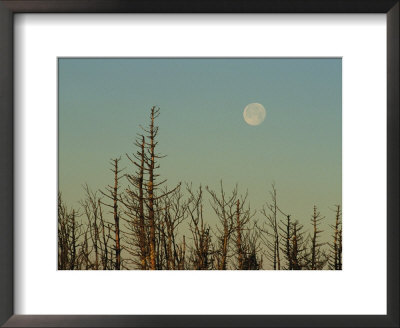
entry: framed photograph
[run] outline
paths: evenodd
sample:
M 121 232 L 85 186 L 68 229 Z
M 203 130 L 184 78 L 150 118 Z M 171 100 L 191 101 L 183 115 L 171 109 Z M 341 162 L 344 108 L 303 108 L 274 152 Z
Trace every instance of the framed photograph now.
M 0 1 L 1 123 L 1 197 L 2 211 L 0 223 L 0 322 L 4 327 L 55 326 L 87 327 L 92 326 L 232 326 L 301 327 L 353 326 L 398 327 L 399 174 L 399 1 L 284 1 L 209 3 L 110 1 Z

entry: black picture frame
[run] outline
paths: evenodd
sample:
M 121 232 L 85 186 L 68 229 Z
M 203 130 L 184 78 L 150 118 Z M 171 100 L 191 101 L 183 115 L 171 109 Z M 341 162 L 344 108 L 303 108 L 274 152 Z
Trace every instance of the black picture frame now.
M 399 7 L 399 0 L 219 0 L 98 0 L 26 0 L 0 0 L 0 189 L 0 323 L 6 327 L 159 327 L 164 326 L 187 327 L 360 327 L 399 327 L 399 162 Z M 385 13 L 387 17 L 387 248 L 387 315 L 294 315 L 290 316 L 272 315 L 241 316 L 218 315 L 209 316 L 205 315 L 154 315 L 150 316 L 132 315 L 103 316 L 99 315 L 88 316 L 76 315 L 14 315 L 13 280 L 13 215 L 14 151 L 13 72 L 13 18 L 15 13 Z

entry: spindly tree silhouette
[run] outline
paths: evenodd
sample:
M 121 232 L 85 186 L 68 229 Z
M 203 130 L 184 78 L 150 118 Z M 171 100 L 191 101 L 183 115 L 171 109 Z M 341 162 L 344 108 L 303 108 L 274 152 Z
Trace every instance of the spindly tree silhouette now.
M 329 265 L 330 269 L 335 270 L 342 270 L 342 237 L 341 214 L 341 206 L 336 204 L 335 217 L 335 224 L 330 226 L 333 228 L 333 241 L 329 244 L 330 248 L 330 258 Z
M 262 209 L 261 212 L 267 220 L 267 228 L 262 228 L 264 233 L 268 236 L 264 240 L 268 251 L 268 255 L 269 259 L 273 262 L 273 270 L 281 270 L 280 247 L 280 242 L 279 227 L 278 214 L 279 210 L 277 202 L 277 191 L 274 184 L 272 184 L 272 191 L 270 192 L 271 198 L 271 202 L 266 204 Z
M 311 219 L 313 230 L 311 238 L 311 246 L 310 255 L 311 257 L 309 266 L 311 270 L 322 270 L 328 260 L 328 258 L 324 252 L 321 247 L 326 244 L 321 242 L 320 241 L 320 235 L 323 231 L 319 228 L 321 221 L 325 218 L 321 216 L 319 211 L 317 211 L 317 207 L 314 205 L 312 218 Z
M 161 238 L 161 231 L 156 231 L 161 225 L 167 223 L 161 219 L 161 213 L 167 210 L 157 205 L 162 204 L 164 198 L 178 189 L 179 185 L 170 191 L 161 191 L 161 187 L 167 180 L 157 181 L 158 176 L 157 171 L 159 167 L 158 160 L 164 157 L 156 152 L 158 131 L 160 129 L 155 124 L 155 120 L 159 116 L 160 112 L 159 108 L 152 106 L 150 113 L 150 122 L 148 128 L 142 128 L 145 134 L 141 134 L 135 143 L 139 150 L 131 156 L 127 156 L 136 169 L 135 174 L 127 174 L 127 179 L 130 184 L 126 191 L 127 193 L 124 198 L 123 202 L 127 209 L 127 213 L 131 218 L 129 230 L 133 239 L 130 243 L 132 249 L 131 254 L 140 254 L 140 268 L 153 270 L 157 269 L 157 257 L 160 263 L 159 255 L 161 244 L 160 238 L 156 239 L 157 233 Z
M 123 171 L 118 167 L 121 158 L 116 158 L 111 160 L 111 164 L 112 166 L 111 170 L 113 174 L 114 182 L 112 186 L 108 185 L 106 188 L 106 192 L 100 191 L 108 200 L 112 202 L 112 205 L 102 202 L 100 202 L 104 205 L 111 208 L 112 210 L 111 212 L 113 216 L 113 229 L 114 237 L 113 239 L 115 243 L 114 249 L 115 253 L 115 264 L 114 266 L 116 270 L 121 270 L 121 243 L 120 222 L 119 201 L 121 198 L 119 191 L 119 181 L 123 176 L 119 174 Z M 104 225 L 102 230 L 103 234 L 103 241 L 104 239 Z M 107 252 L 107 247 L 105 247 L 105 252 Z
M 78 261 L 78 255 L 79 241 L 82 235 L 82 229 L 81 231 L 82 224 L 77 221 L 78 213 L 74 209 L 68 210 L 62 199 L 61 192 L 58 195 L 58 266 L 59 270 L 73 270 L 79 268 Z
M 230 256 L 229 249 L 230 242 L 235 229 L 234 217 L 236 212 L 236 205 L 238 194 L 237 185 L 233 190 L 230 196 L 227 196 L 225 192 L 221 180 L 220 185 L 220 190 L 219 194 L 212 190 L 208 187 L 206 188 L 211 197 L 211 205 L 220 223 L 216 226 L 217 232 L 218 246 L 215 255 L 216 265 L 219 270 L 227 270 L 227 263 Z

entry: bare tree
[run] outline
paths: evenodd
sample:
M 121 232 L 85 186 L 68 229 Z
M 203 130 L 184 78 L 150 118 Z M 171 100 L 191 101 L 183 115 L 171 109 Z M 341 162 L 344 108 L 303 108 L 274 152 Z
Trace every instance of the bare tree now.
M 339 238 L 338 239 L 338 270 L 342 270 L 342 227 L 341 227 L 338 234 Z
M 317 208 L 314 204 L 312 219 L 311 217 L 311 222 L 313 229 L 313 233 L 311 237 L 311 242 L 310 257 L 311 255 L 310 268 L 312 270 L 322 270 L 326 263 L 328 259 L 325 253 L 321 248 L 325 243 L 320 242 L 319 239 L 320 234 L 323 232 L 319 227 L 320 223 L 325 218 L 321 216 L 319 211 L 317 211 Z
M 303 226 L 298 223 L 298 221 L 292 222 L 292 232 L 293 230 L 292 237 L 291 253 L 292 269 L 295 270 L 301 270 L 306 268 L 305 255 L 306 257 L 306 244 L 304 238 Z
M 111 224 L 105 221 L 104 220 L 101 204 L 100 199 L 98 201 L 99 213 L 101 232 L 101 238 L 100 242 L 101 246 L 101 256 L 102 266 L 104 270 L 107 270 L 115 268 L 115 265 L 113 265 L 112 254 L 111 255 L 109 251 L 110 245 L 109 247 L 109 242 L 111 238 Z
M 99 270 L 100 268 L 101 253 L 105 251 L 101 249 L 102 245 L 100 239 L 100 232 L 101 228 L 100 211 L 101 203 L 100 205 L 99 199 L 96 192 L 91 191 L 87 184 L 83 186 L 85 193 L 85 199 L 81 201 L 81 206 L 83 207 L 85 215 L 87 220 L 88 228 L 86 232 L 85 249 L 86 247 L 85 253 L 86 251 L 85 258 L 91 263 L 91 259 L 89 259 L 89 254 L 92 248 L 94 252 L 94 262 L 92 265 L 89 263 L 88 265 L 95 270 Z
M 130 254 L 140 253 L 140 268 L 154 270 L 161 267 L 162 260 L 161 255 L 165 257 L 162 238 L 163 238 L 162 230 L 165 230 L 167 222 L 161 220 L 161 213 L 167 210 L 162 206 L 157 206 L 165 204 L 162 200 L 170 194 L 176 191 L 180 185 L 169 191 L 166 190 L 157 194 L 161 186 L 166 180 L 159 182 L 156 181 L 159 176 L 156 172 L 159 167 L 158 160 L 164 157 L 166 157 L 156 153 L 158 130 L 158 126 L 155 125 L 155 121 L 161 111 L 153 105 L 150 112 L 150 121 L 148 129 L 141 127 L 147 136 L 139 135 L 139 140 L 136 140 L 136 144 L 139 148 L 139 151 L 131 157 L 127 155 L 131 162 L 136 166 L 137 170 L 135 175 L 126 175 L 133 188 L 128 187 L 127 191 L 128 197 L 123 198 L 124 204 L 128 210 L 128 214 L 131 219 L 128 229 L 130 232 L 130 236 L 136 240 L 130 242 L 131 249 Z M 139 248 L 139 252 L 134 250 Z
M 206 270 L 210 269 L 212 265 L 212 261 L 211 257 L 213 252 L 211 242 L 211 237 L 210 228 L 208 224 L 204 222 L 203 213 L 203 193 L 201 185 L 196 193 L 194 192 L 191 185 L 187 185 L 186 189 L 189 194 L 189 199 L 187 205 L 188 212 L 190 220 L 189 223 L 189 230 L 191 231 L 192 235 L 193 244 L 191 248 L 191 253 L 190 260 L 194 270 Z
M 121 270 L 121 246 L 120 223 L 120 213 L 118 208 L 120 196 L 119 189 L 119 181 L 123 176 L 119 174 L 123 171 L 119 167 L 119 163 L 122 158 L 116 158 L 111 160 L 111 164 L 112 168 L 110 170 L 112 171 L 114 180 L 114 184 L 106 186 L 106 192 L 100 191 L 103 196 L 104 196 L 112 202 L 112 205 L 102 202 L 100 203 L 112 209 L 111 213 L 113 216 L 113 224 L 112 224 L 114 236 L 113 239 L 115 243 L 114 249 L 115 253 L 115 259 L 114 270 Z M 102 231 L 104 235 L 104 221 L 102 220 Z M 101 208 L 99 209 L 102 215 Z M 105 238 L 103 234 L 103 241 Z
M 126 174 L 129 184 L 128 188 L 126 190 L 127 195 L 123 198 L 123 202 L 127 209 L 126 213 L 130 218 L 128 229 L 130 232 L 131 242 L 127 241 L 130 247 L 129 253 L 135 257 L 138 256 L 140 259 L 139 265 L 140 269 L 145 270 L 149 267 L 148 231 L 148 228 L 145 221 L 145 198 L 144 194 L 145 188 L 144 184 L 145 166 L 145 146 L 146 148 L 145 138 L 143 135 L 139 135 L 134 144 L 140 149 L 130 157 L 127 153 L 126 155 L 130 161 L 136 168 L 135 174 Z
M 285 221 L 281 220 L 281 225 L 279 228 L 281 231 L 280 235 L 281 237 L 281 243 L 283 252 L 285 256 L 287 262 L 287 266 L 286 269 L 288 270 L 292 270 L 291 247 L 292 231 L 291 215 L 282 213 L 285 215 L 286 219 Z
M 234 220 L 235 214 L 237 210 L 238 189 L 236 184 L 229 198 L 226 195 L 223 186 L 222 181 L 220 181 L 220 193 L 218 194 L 207 187 L 206 188 L 211 196 L 211 205 L 219 221 L 219 225 L 215 228 L 217 229 L 218 249 L 215 258 L 217 262 L 217 266 L 219 270 L 227 270 L 227 263 L 229 256 L 229 245 L 231 238 L 235 231 L 236 226 Z
M 254 237 L 257 235 L 258 236 L 255 230 L 253 236 L 246 232 L 252 229 L 248 227 L 251 217 L 255 215 L 250 213 L 250 206 L 246 206 L 247 196 L 248 198 L 248 192 L 240 199 L 242 200 L 236 199 L 236 205 L 235 217 L 236 219 L 235 224 L 236 244 L 237 262 L 236 269 L 240 270 L 244 269 L 244 263 L 245 257 L 249 257 L 247 253 L 255 251 L 257 245 L 252 241 L 255 241 Z
M 340 205 L 336 205 L 335 225 L 331 226 L 332 227 L 334 231 L 333 237 L 333 241 L 330 245 L 329 243 L 331 255 L 329 265 L 332 270 L 341 270 L 342 268 L 342 259 L 341 230 L 342 232 L 341 223 L 341 209 Z
M 242 268 L 241 266 L 240 270 L 258 270 L 262 269 L 263 265 L 263 258 L 262 254 L 261 245 L 260 231 L 261 230 L 257 229 L 255 222 L 252 227 L 246 229 L 246 233 L 244 235 L 244 240 L 242 245 L 243 257 Z
M 79 246 L 79 240 L 82 234 L 81 227 L 83 225 L 76 220 L 79 215 L 74 209 L 68 210 L 62 199 L 61 192 L 58 195 L 58 269 L 63 270 L 72 270 L 76 269 L 78 265 L 77 254 L 77 250 Z
M 65 270 L 68 268 L 69 258 L 69 241 L 70 235 L 69 216 L 67 212 L 66 208 L 62 201 L 61 194 L 60 192 L 58 195 L 58 270 Z
M 241 201 L 237 200 L 236 219 L 236 243 L 238 259 L 238 269 L 241 270 L 243 269 L 243 254 L 242 235 L 243 226 L 240 217 L 240 202 Z
M 161 227 L 166 227 L 162 231 L 163 237 L 165 241 L 164 245 L 166 261 L 166 268 L 169 270 L 174 270 L 177 266 L 179 261 L 178 257 L 177 248 L 178 241 L 177 240 L 177 233 L 179 225 L 187 218 L 188 212 L 188 205 L 183 199 L 183 195 L 179 187 L 172 192 L 170 194 L 166 188 L 164 192 L 165 197 L 161 198 L 162 204 L 164 211 L 161 222 L 162 222 Z
M 277 192 L 274 184 L 272 184 L 272 191 L 270 192 L 271 198 L 271 202 L 264 205 L 261 211 L 263 215 L 267 220 L 267 224 L 269 227 L 269 229 L 262 228 L 265 233 L 270 237 L 272 237 L 272 241 L 266 241 L 266 245 L 270 253 L 269 258 L 272 259 L 273 265 L 274 270 L 281 270 L 280 249 L 280 240 L 278 220 L 277 217 L 279 209 L 277 203 Z M 270 229 L 273 232 L 269 232 Z
M 151 108 L 149 129 L 143 129 L 147 134 L 148 141 L 146 143 L 147 149 L 147 153 L 145 156 L 145 164 L 148 177 L 146 187 L 147 195 L 145 201 L 148 212 L 147 214 L 147 218 L 149 226 L 150 236 L 149 244 L 150 256 L 150 269 L 155 270 L 156 268 L 156 220 L 155 213 L 157 210 L 155 206 L 155 202 L 161 199 L 170 193 L 174 192 L 179 186 L 176 187 L 172 190 L 156 195 L 156 192 L 162 184 L 166 182 L 166 180 L 157 183 L 156 180 L 159 175 L 155 172 L 159 167 L 157 160 L 166 156 L 158 155 L 155 150 L 158 143 L 156 140 L 158 133 L 158 126 L 155 125 L 155 119 L 159 116 L 160 110 L 154 106 Z

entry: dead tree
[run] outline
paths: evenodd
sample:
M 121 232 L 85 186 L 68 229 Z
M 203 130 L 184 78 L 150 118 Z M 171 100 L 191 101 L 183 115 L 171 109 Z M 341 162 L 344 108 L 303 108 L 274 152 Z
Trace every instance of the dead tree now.
M 101 240 L 100 242 L 102 247 L 101 258 L 103 270 L 109 270 L 115 268 L 115 266 L 113 263 L 112 258 L 112 254 L 109 254 L 109 240 L 112 239 L 111 236 L 111 224 L 107 222 L 104 221 L 104 219 L 102 209 L 100 202 L 100 200 L 98 200 L 99 212 L 101 231 Z
M 106 188 L 106 192 L 100 191 L 103 196 L 104 196 L 112 202 L 112 205 L 102 202 L 101 203 L 106 206 L 112 209 L 111 213 L 113 216 L 113 225 L 114 238 L 112 238 L 115 243 L 114 249 L 115 253 L 115 257 L 114 270 L 121 270 L 121 246 L 120 223 L 120 215 L 118 207 L 119 203 L 120 196 L 119 191 L 119 180 L 123 177 L 119 174 L 123 171 L 119 167 L 119 162 L 121 158 L 116 158 L 111 160 L 111 170 L 113 174 L 114 181 L 113 185 L 108 185 Z M 104 234 L 104 225 L 102 230 Z
M 58 270 L 64 270 L 68 269 L 69 255 L 69 245 L 70 231 L 70 227 L 68 223 L 69 219 L 69 216 L 66 210 L 66 208 L 62 201 L 61 195 L 59 192 L 58 197 Z
M 238 256 L 238 269 L 241 270 L 243 269 L 243 255 L 242 236 L 242 231 L 243 229 L 240 218 L 240 202 L 241 201 L 237 200 L 236 219 L 236 244 Z
M 276 271 L 276 254 L 275 235 L 266 222 L 262 222 L 260 225 L 258 222 L 255 222 L 255 229 L 257 229 L 259 233 L 259 237 L 264 247 L 262 248 L 266 251 L 262 253 L 265 254 L 265 258 L 267 259 L 267 263 L 271 263 L 271 268 Z
M 282 213 L 285 215 L 286 219 L 285 221 L 281 220 L 281 226 L 279 227 L 280 231 L 282 250 L 284 254 L 286 259 L 287 265 L 286 269 L 288 270 L 292 270 L 291 247 L 292 232 L 291 215 L 286 214 Z
M 159 207 L 163 212 L 159 211 L 159 222 L 162 223 L 157 225 L 159 230 L 161 226 L 161 233 L 164 245 L 165 263 L 166 270 L 175 270 L 178 265 L 179 259 L 178 260 L 177 246 L 179 243 L 177 240 L 177 233 L 179 225 L 187 218 L 188 212 L 188 205 L 184 200 L 179 186 L 171 194 L 165 187 L 164 194 L 166 196 L 160 199 L 161 203 Z
M 335 270 L 341 270 L 342 268 L 342 256 L 341 252 L 342 248 L 341 241 L 341 230 L 342 232 L 341 223 L 341 209 L 340 205 L 336 205 L 335 225 L 331 225 L 331 228 L 332 226 L 334 232 L 333 237 L 333 242 L 329 244 L 330 248 L 330 260 L 329 265 L 330 269 Z
M 185 263 L 186 265 L 186 244 L 185 235 L 183 235 L 183 237 L 182 242 L 178 245 L 177 246 L 177 265 L 176 269 L 179 270 L 185 270 L 186 268 Z
M 209 225 L 204 222 L 203 213 L 203 196 L 202 187 L 200 186 L 197 192 L 194 192 L 191 185 L 187 185 L 186 189 L 189 194 L 189 199 L 187 204 L 188 214 L 190 219 L 189 224 L 189 229 L 192 234 L 193 245 L 191 248 L 190 262 L 194 270 L 207 270 L 211 268 L 212 262 L 211 258 L 212 252 L 210 229 Z
M 125 175 L 129 183 L 127 190 L 126 188 L 127 197 L 125 197 L 123 202 L 127 209 L 126 213 L 130 218 L 128 229 L 130 232 L 130 237 L 128 243 L 130 247 L 129 253 L 135 257 L 139 257 L 140 261 L 138 265 L 140 269 L 145 270 L 149 267 L 149 260 L 148 238 L 148 228 L 145 221 L 145 198 L 144 194 L 145 188 L 144 184 L 145 172 L 145 163 L 146 157 L 145 150 L 146 144 L 144 135 L 139 135 L 135 142 L 135 144 L 138 149 L 132 156 L 126 154 L 127 157 L 136 168 L 135 174 L 127 174 Z
M 219 220 L 219 225 L 215 228 L 217 229 L 218 249 L 218 253 L 216 254 L 217 266 L 219 270 L 226 270 L 229 256 L 229 247 L 231 238 L 235 231 L 235 224 L 234 219 L 236 211 L 236 207 L 238 196 L 237 184 L 234 188 L 231 195 L 227 198 L 221 180 L 220 185 L 220 194 L 218 194 L 207 187 L 206 188 L 211 196 L 211 205 Z
M 155 202 L 160 200 L 169 194 L 175 191 L 179 186 L 176 187 L 172 190 L 156 195 L 156 193 L 160 186 L 166 182 L 166 179 L 160 182 L 156 182 L 156 178 L 160 175 L 155 172 L 159 167 L 157 160 L 166 156 L 158 155 L 155 150 L 158 143 L 156 140 L 158 133 L 158 126 L 155 125 L 155 119 L 159 116 L 160 110 L 154 106 L 151 108 L 149 128 L 144 130 L 147 134 L 147 140 L 146 144 L 147 148 L 147 152 L 145 156 L 145 161 L 146 170 L 148 175 L 147 179 L 146 188 L 147 195 L 145 201 L 147 209 L 147 219 L 149 227 L 150 241 L 149 239 L 150 263 L 150 269 L 155 270 L 156 268 L 156 211 L 161 211 L 164 209 L 156 209 Z
M 106 251 L 101 247 L 104 247 L 101 242 L 100 237 L 101 225 L 100 214 L 100 210 L 101 204 L 98 197 L 96 192 L 91 191 L 88 185 L 84 185 L 85 197 L 80 203 L 84 210 L 85 215 L 87 220 L 88 228 L 86 234 L 87 239 L 85 244 L 86 250 L 85 258 L 90 262 L 89 265 L 91 269 L 98 270 L 101 268 L 101 260 L 102 254 Z M 94 252 L 94 263 L 91 263 L 92 259 L 89 259 L 89 253 L 93 250 Z
M 84 270 L 86 270 L 93 269 L 93 265 L 90 258 L 91 253 L 91 249 L 89 247 L 89 236 L 90 224 L 88 224 L 83 235 L 83 240 L 79 255 L 80 262 L 79 260 L 79 262 L 80 268 L 84 268 Z
M 313 229 L 313 233 L 311 239 L 311 246 L 310 253 L 311 257 L 310 270 L 322 270 L 327 261 L 326 254 L 320 249 L 325 243 L 319 242 L 319 236 L 323 231 L 319 229 L 319 226 L 324 217 L 321 217 L 320 212 L 317 211 L 317 208 L 314 204 L 312 219 L 311 217 L 311 222 Z
M 292 222 L 292 228 L 293 234 L 292 232 L 291 247 L 291 252 L 292 270 L 301 270 L 306 268 L 305 258 L 306 254 L 306 248 L 304 238 L 303 226 L 298 223 L 298 221 Z
M 78 235 L 77 237 L 77 232 L 76 215 L 75 210 L 72 210 L 71 221 L 71 253 L 70 266 L 70 270 L 74 270 L 75 268 L 76 262 L 75 264 L 76 258 L 77 241 Z
M 244 197 L 243 196 L 241 200 L 237 199 L 236 202 L 235 218 L 236 218 L 235 226 L 236 240 L 237 265 L 236 266 L 238 270 L 244 270 L 244 264 L 245 256 L 247 256 L 246 251 L 249 252 L 248 247 L 251 243 L 245 244 L 250 239 L 249 235 L 244 233 L 250 230 L 248 224 L 251 218 L 255 213 L 251 214 L 249 205 L 246 208 L 246 203 L 248 195 L 247 192 Z M 256 233 L 256 231 L 253 232 Z
M 81 229 L 82 225 L 80 222 L 77 222 L 77 218 L 79 215 L 74 209 L 68 210 L 62 199 L 60 192 L 58 195 L 58 270 L 72 270 L 77 269 L 78 265 L 77 255 L 79 244 L 79 240 L 82 235 Z
M 258 270 L 262 269 L 263 265 L 263 258 L 261 248 L 260 230 L 257 228 L 255 222 L 253 227 L 247 229 L 243 236 L 242 249 L 243 255 L 243 259 L 242 263 L 241 270 Z
M 259 228 L 263 230 L 267 237 L 263 238 L 271 238 L 273 239 L 266 240 L 265 243 L 269 252 L 269 257 L 272 261 L 274 270 L 281 270 L 280 247 L 280 240 L 278 218 L 278 213 L 279 209 L 277 203 L 277 192 L 274 184 L 272 184 L 271 198 L 271 202 L 264 205 L 261 211 L 263 215 L 267 220 L 267 224 L 268 228 Z
M 130 184 L 127 190 L 128 197 L 125 197 L 123 201 L 127 208 L 131 221 L 129 224 L 130 236 L 134 239 L 130 243 L 131 249 L 130 254 L 139 253 L 141 269 L 149 269 L 153 270 L 161 268 L 157 262 L 162 262 L 158 253 L 163 252 L 162 243 L 162 233 L 156 229 L 161 228 L 161 214 L 166 209 L 159 205 L 163 204 L 163 198 L 177 190 L 180 185 L 169 191 L 163 191 L 158 194 L 161 185 L 167 181 L 156 182 L 159 176 L 156 172 L 159 167 L 158 160 L 164 157 L 166 157 L 156 153 L 158 130 L 158 126 L 155 125 L 155 121 L 161 111 L 153 105 L 150 112 L 150 122 L 148 128 L 142 128 L 146 135 L 139 135 L 139 140 L 136 140 L 136 145 L 139 149 L 133 158 L 127 155 L 131 162 L 136 166 L 137 170 L 135 175 L 126 175 Z M 139 249 L 138 253 L 135 249 Z
M 155 151 L 156 143 L 155 139 L 158 131 L 158 127 L 155 127 L 154 122 L 155 118 L 159 115 L 159 111 L 152 107 L 151 112 L 150 121 L 150 125 L 149 130 L 145 131 L 149 134 L 148 137 L 150 141 L 148 150 L 149 154 L 146 163 L 149 176 L 147 184 L 147 196 L 148 218 L 150 229 L 150 268 L 155 271 L 156 267 L 156 263 L 155 260 L 156 256 L 155 251 L 155 222 L 154 197 L 155 187 L 154 183 L 155 179 L 156 157 Z
M 338 234 L 339 238 L 338 239 L 338 270 L 342 270 L 342 227 L 341 227 Z

